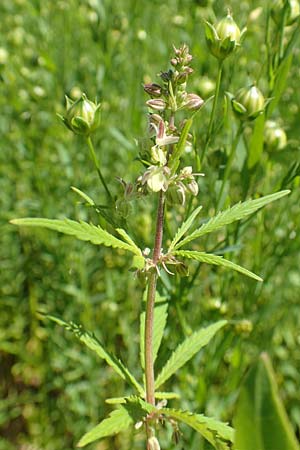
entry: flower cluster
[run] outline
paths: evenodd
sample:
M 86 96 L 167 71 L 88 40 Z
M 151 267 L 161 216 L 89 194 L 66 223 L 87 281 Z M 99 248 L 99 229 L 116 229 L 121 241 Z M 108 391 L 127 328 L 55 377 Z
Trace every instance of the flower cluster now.
M 178 49 L 174 47 L 174 56 L 171 60 L 172 69 L 160 73 L 160 77 L 162 81 L 161 85 L 156 83 L 149 83 L 144 85 L 144 91 L 152 98 L 145 103 L 150 109 L 156 112 L 162 112 L 169 110 L 174 113 L 176 111 L 184 109 L 192 111 L 196 111 L 201 108 L 204 102 L 198 95 L 186 92 L 186 83 L 193 70 L 190 66 L 192 60 L 192 56 L 187 45 L 183 45 Z

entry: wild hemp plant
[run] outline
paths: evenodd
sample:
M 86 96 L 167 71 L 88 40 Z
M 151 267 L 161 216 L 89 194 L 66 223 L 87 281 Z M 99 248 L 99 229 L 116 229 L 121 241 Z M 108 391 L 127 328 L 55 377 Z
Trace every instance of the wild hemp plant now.
M 84 96 L 75 102 L 67 101 L 67 111 L 62 120 L 70 130 L 85 137 L 90 148 L 91 156 L 106 194 L 108 207 L 115 208 L 119 201 L 125 198 L 127 202 L 148 196 L 157 204 L 156 227 L 152 250 L 139 247 L 125 229 L 118 226 L 111 232 L 97 224 L 68 219 L 60 220 L 41 218 L 24 218 L 11 221 L 16 225 L 48 228 L 94 244 L 124 250 L 132 255 L 136 276 L 145 280 L 145 311 L 140 314 L 140 342 L 141 368 L 139 380 L 118 357 L 107 350 L 95 336 L 80 325 L 52 316 L 46 316 L 74 333 L 76 337 L 109 365 L 132 388 L 132 395 L 108 399 L 108 403 L 116 404 L 116 408 L 110 415 L 89 431 L 80 440 L 77 446 L 82 447 L 94 441 L 132 428 L 139 432 L 145 433 L 147 450 L 160 450 L 159 433 L 163 424 L 170 424 L 175 442 L 180 438 L 179 421 L 199 432 L 215 448 L 225 450 L 231 448 L 234 437 L 233 429 L 228 425 L 199 413 L 167 407 L 167 400 L 178 398 L 176 393 L 160 391 L 166 382 L 212 339 L 217 332 L 226 326 L 226 320 L 222 320 L 194 332 L 177 346 L 163 367 L 154 367 L 163 337 L 167 319 L 168 302 L 160 296 L 160 276 L 163 271 L 188 276 L 187 260 L 222 266 L 239 272 L 260 282 L 261 278 L 250 271 L 218 255 L 198 250 L 193 241 L 254 213 L 267 204 L 288 194 L 287 190 L 237 204 L 217 214 L 199 226 L 199 218 L 202 206 L 197 206 L 185 221 L 180 225 L 168 246 L 164 240 L 164 223 L 167 208 L 171 209 L 176 204 L 185 205 L 187 196 L 197 197 L 199 188 L 196 178 L 204 174 L 194 172 L 192 166 L 183 166 L 185 148 L 193 142 L 190 131 L 195 115 L 201 114 L 205 103 L 197 94 L 187 92 L 187 85 L 193 70 L 191 66 L 192 57 L 187 46 L 183 45 L 175 49 L 169 70 L 160 73 L 160 82 L 147 84 L 143 87 L 150 98 L 146 103 L 150 111 L 148 115 L 149 122 L 148 133 L 152 143 L 139 157 L 144 169 L 133 183 L 122 181 L 125 196 L 121 199 L 113 198 L 101 172 L 90 135 L 99 127 L 99 115 L 100 105 L 93 103 Z M 224 28 L 222 23 L 214 32 L 211 26 L 211 49 L 222 61 L 236 45 L 241 35 L 236 32 L 224 37 Z M 247 106 L 245 96 L 236 95 L 235 104 L 239 114 L 246 114 Z M 90 205 L 98 207 L 88 195 L 76 189 L 77 193 Z M 107 217 L 107 212 L 104 217 L 110 226 L 116 222 L 115 217 Z M 248 114 L 256 114 L 264 105 L 260 104 L 257 110 Z M 232 19 L 226 17 L 226 23 Z M 208 142 L 210 137 L 208 129 Z

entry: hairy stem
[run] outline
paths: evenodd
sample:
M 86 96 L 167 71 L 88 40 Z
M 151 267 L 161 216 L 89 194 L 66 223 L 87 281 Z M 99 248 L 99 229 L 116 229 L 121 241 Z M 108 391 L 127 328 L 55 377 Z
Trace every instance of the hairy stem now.
M 202 164 L 209 145 L 211 139 L 216 112 L 217 104 L 219 95 L 222 76 L 223 64 L 223 60 L 219 61 L 218 72 L 215 91 L 212 109 L 210 117 L 206 139 L 206 141 L 201 153 L 200 160 L 200 164 Z
M 155 403 L 155 391 L 154 372 L 153 349 L 153 333 L 154 311 L 155 296 L 156 292 L 157 280 L 158 275 L 155 267 L 149 276 L 147 296 L 145 326 L 145 369 L 146 391 L 146 398 L 147 402 L 154 405 Z M 157 213 L 156 230 L 153 254 L 153 264 L 156 266 L 160 256 L 162 243 L 164 215 L 164 207 L 165 199 L 164 194 L 161 190 L 159 198 Z
M 109 200 L 112 200 L 112 196 L 108 188 L 100 169 L 100 167 L 95 151 L 94 146 L 93 144 L 90 136 L 87 137 L 87 142 L 90 152 L 91 158 L 94 164 L 98 174 L 100 181 L 106 192 L 107 196 Z

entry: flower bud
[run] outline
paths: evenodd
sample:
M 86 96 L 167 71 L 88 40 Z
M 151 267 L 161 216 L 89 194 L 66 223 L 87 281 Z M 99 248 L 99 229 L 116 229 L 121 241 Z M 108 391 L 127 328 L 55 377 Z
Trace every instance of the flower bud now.
M 160 450 L 160 446 L 159 442 L 155 436 L 153 436 L 149 438 L 147 442 L 147 448 L 149 448 L 149 450 Z
M 149 84 L 145 84 L 144 87 L 145 92 L 151 96 L 152 97 L 160 97 L 162 93 L 162 87 L 159 85 L 155 83 L 147 83 Z
M 66 96 L 66 116 L 59 116 L 65 125 L 72 131 L 77 134 L 84 135 L 88 136 L 98 128 L 100 124 L 100 109 L 101 105 L 93 103 L 92 101 L 88 100 L 84 93 L 80 98 L 74 102 Z
M 193 196 L 197 196 L 199 191 L 199 187 L 197 182 L 195 181 L 197 180 L 192 180 L 191 182 L 186 185 L 186 187 Z
M 230 37 L 230 41 L 234 41 L 239 44 L 241 32 L 239 28 L 233 19 L 230 13 L 226 15 L 226 17 L 220 20 L 217 24 L 215 28 L 218 34 L 219 39 L 224 40 Z
M 204 102 L 204 100 L 199 96 L 195 94 L 191 93 L 189 95 L 188 93 L 185 99 L 184 107 L 188 109 L 189 110 L 194 111 L 198 110 L 203 106 Z
M 229 12 L 226 17 L 222 19 L 214 26 L 207 22 L 206 23 L 205 31 L 207 44 L 212 54 L 217 58 L 221 60 L 225 59 L 229 55 L 236 50 L 236 49 L 240 44 L 242 38 L 246 30 L 241 31 L 233 19 Z
M 166 108 L 166 103 L 163 99 L 159 98 L 155 98 L 157 99 L 152 99 L 147 101 L 146 104 L 152 109 L 156 111 L 164 111 Z
M 297 0 L 276 0 L 272 2 L 271 13 L 271 15 L 274 21 L 277 25 L 280 25 L 282 19 L 283 13 L 285 7 L 287 8 L 285 25 L 287 26 L 291 25 L 296 21 L 300 14 L 300 8 L 299 1 Z
M 232 100 L 232 106 L 235 113 L 241 120 L 251 120 L 255 119 L 258 115 L 262 113 L 265 107 L 266 103 L 263 95 L 259 89 L 254 85 L 240 89 Z
M 287 142 L 287 137 L 285 132 L 284 129 L 279 126 L 276 122 L 272 121 L 267 121 L 265 125 L 264 140 L 267 149 L 272 151 L 273 150 L 280 150 L 284 148 L 286 146 Z
M 200 93 L 203 97 L 207 97 L 211 95 L 215 90 L 216 85 L 215 81 L 206 76 L 205 76 L 201 78 L 197 85 L 197 87 Z

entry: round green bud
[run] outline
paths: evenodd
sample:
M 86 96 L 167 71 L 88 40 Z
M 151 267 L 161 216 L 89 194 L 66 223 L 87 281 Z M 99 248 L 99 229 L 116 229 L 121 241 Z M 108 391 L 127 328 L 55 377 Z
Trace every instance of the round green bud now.
M 240 29 L 239 28 L 235 22 L 230 14 L 227 14 L 227 16 L 219 21 L 216 25 L 215 28 L 217 32 L 218 36 L 221 41 L 223 41 L 228 38 L 232 41 L 239 43 L 241 35 Z
M 199 88 L 200 95 L 204 97 L 204 98 L 210 96 L 215 90 L 216 85 L 215 81 L 206 76 L 205 76 L 201 78 L 197 85 L 198 90 Z
M 74 102 L 66 96 L 66 103 L 67 109 L 65 118 L 60 116 L 66 126 L 72 131 L 77 134 L 84 135 L 88 136 L 98 128 L 100 124 L 100 109 L 101 105 L 88 100 L 84 93 L 80 98 Z
M 238 118 L 242 120 L 251 120 L 255 119 L 258 115 L 262 113 L 265 107 L 265 100 L 263 95 L 259 89 L 254 85 L 240 89 L 232 100 L 232 106 L 234 111 Z
M 264 137 L 264 141 L 267 149 L 272 151 L 275 150 L 280 150 L 284 148 L 286 146 L 287 142 L 287 137 L 285 132 L 284 129 L 279 126 L 276 122 L 272 121 L 267 121 L 265 125 Z
M 271 13 L 271 15 L 274 21 L 277 25 L 280 25 L 283 16 L 283 12 L 285 7 L 287 8 L 285 25 L 288 26 L 293 24 L 297 19 L 300 15 L 300 9 L 299 0 L 276 0 L 272 2 Z
M 214 56 L 220 60 L 223 60 L 236 50 L 236 49 L 240 44 L 243 35 L 246 30 L 241 31 L 233 19 L 230 13 L 228 13 L 227 16 L 222 19 L 214 26 L 207 22 L 206 23 L 205 31 L 207 44 L 211 52 Z

